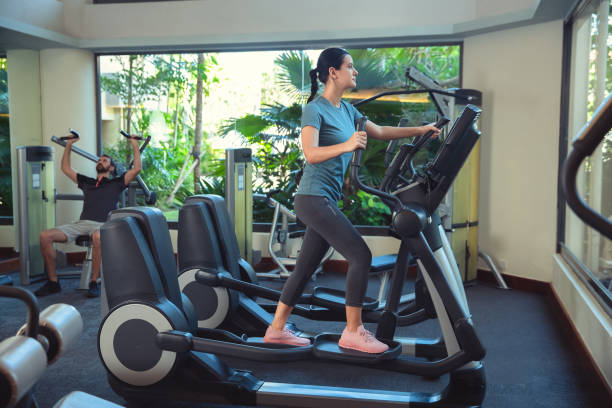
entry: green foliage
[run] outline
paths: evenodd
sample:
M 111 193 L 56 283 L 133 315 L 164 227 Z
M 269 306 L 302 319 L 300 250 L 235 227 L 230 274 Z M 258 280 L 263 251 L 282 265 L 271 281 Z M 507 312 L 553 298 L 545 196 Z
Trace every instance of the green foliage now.
M 13 216 L 12 190 L 11 163 L 11 153 L 8 108 L 8 89 L 6 63 L 6 58 L 0 58 L 0 216 Z
M 243 135 L 246 143 L 255 148 L 254 163 L 258 179 L 255 189 L 261 192 L 277 189 L 281 190 L 274 198 L 291 208 L 297 185 L 293 174 L 304 165 L 299 145 L 301 106 L 297 103 L 288 107 L 280 105 L 263 105 L 261 115 L 250 114 L 226 121 L 218 130 L 223 136 L 235 131 Z M 355 49 L 349 50 L 358 71 L 357 90 L 384 89 L 397 89 L 405 86 L 405 69 L 412 64 L 434 78 L 449 84 L 456 85 L 459 72 L 459 46 L 442 46 L 435 47 L 392 48 L 388 49 Z M 433 103 L 405 103 L 379 100 L 359 107 L 360 112 L 379 125 L 396 126 L 401 118 L 407 118 L 410 126 L 419 126 L 424 122 L 433 122 L 438 114 Z M 289 51 L 280 55 L 275 61 L 279 69 L 277 81 L 285 92 L 299 102 L 303 102 L 310 90 L 310 79 L 307 72 L 316 64 L 300 51 Z M 388 225 L 389 209 L 380 200 L 360 191 L 355 194 L 348 176 L 343 187 L 344 201 L 352 204 L 344 206 L 344 212 L 353 223 L 369 225 Z M 378 186 L 385 172 L 384 155 L 388 143 L 370 138 L 367 148 L 362 157 L 361 178 L 366 184 Z M 416 165 L 432 158 L 439 145 L 439 141 L 431 141 L 426 149 L 418 154 L 415 161 Z M 263 205 L 255 203 L 254 220 L 269 221 L 270 215 Z
M 353 224 L 358 225 L 389 225 L 391 213 L 388 206 L 381 201 L 377 196 L 373 196 L 362 191 L 358 191 L 357 194 L 353 194 L 346 196 L 341 200 L 340 205 L 344 214 L 350 219 Z
M 168 206 L 165 202 L 173 188 L 183 164 L 190 156 L 191 146 L 182 139 L 175 147 L 171 141 L 159 142 L 160 146 L 148 146 L 142 154 L 142 170 L 140 175 L 150 189 L 158 194 L 156 206 L 164 210 L 180 206 L 186 197 L 194 194 L 193 187 L 193 176 L 189 175 L 178 190 L 172 204 Z M 126 143 L 122 143 L 118 146 L 106 148 L 104 152 L 114 158 L 126 158 L 126 152 L 130 151 Z M 215 169 L 218 165 L 213 158 L 213 151 L 209 144 L 204 142 L 202 147 L 208 160 L 202 164 L 203 169 Z M 115 159 L 123 169 L 127 169 L 128 162 L 124 159 Z M 138 197 L 138 205 L 145 205 L 144 198 Z M 206 192 L 220 194 L 205 187 Z
M 187 161 L 191 162 L 194 139 L 194 124 L 190 119 L 193 115 L 185 114 L 187 110 L 191 110 L 196 96 L 196 81 L 199 72 L 203 80 L 203 94 L 208 96 L 210 84 L 218 82 L 218 77 L 210 74 L 212 67 L 218 64 L 214 54 L 206 54 L 203 64 L 198 64 L 196 55 L 180 54 L 165 54 L 156 56 L 138 55 L 114 57 L 123 65 L 120 73 L 103 76 L 101 89 L 119 96 L 125 101 L 131 100 L 131 106 L 137 108 L 133 110 L 130 125 L 134 127 L 130 132 L 149 136 L 151 123 L 152 111 L 145 109 L 142 104 L 148 100 L 158 100 L 162 95 L 167 97 L 166 111 L 162 112 L 169 134 L 168 141 L 152 141 L 143 154 L 142 160 L 143 168 L 140 175 L 152 191 L 156 191 L 158 199 L 156 205 L 165 210 L 181 205 L 185 197 L 194 194 L 193 174 L 189 174 L 178 188 L 170 204 L 166 203 Z M 115 158 L 125 170 L 131 160 L 131 149 L 126 142 L 120 141 L 117 145 L 105 148 L 105 152 Z M 204 139 L 201 149 L 203 159 L 200 165 L 203 172 L 211 170 L 216 171 L 217 166 L 212 147 Z
M 354 66 L 358 70 L 357 82 L 357 86 L 354 90 L 378 88 L 393 88 L 399 85 L 393 83 L 395 78 L 392 71 L 384 68 L 386 60 L 379 57 L 376 50 L 372 49 L 351 49 L 347 51 L 352 55 Z
M 122 56 L 123 72 L 103 77 L 103 89 L 116 94 L 126 101 L 131 94 L 133 110 L 131 124 L 138 133 L 148 136 L 152 113 L 141 107 L 145 101 L 167 96 L 166 109 L 163 113 L 170 140 L 151 144 L 144 153 L 142 176 L 150 188 L 158 192 L 158 206 L 163 207 L 180 204 L 187 195 L 193 194 L 193 176 L 189 175 L 178 189 L 173 203 L 164 205 L 186 160 L 190 160 L 194 137 L 194 124 L 189 120 L 195 95 L 195 79 L 199 70 L 205 82 L 204 95 L 208 95 L 210 86 L 219 80 L 210 72 L 217 63 L 214 54 L 205 54 L 205 64 L 198 65 L 193 55 Z M 244 143 L 254 150 L 254 192 L 279 191 L 274 197 L 291 209 L 297 185 L 297 176 L 304 164 L 299 142 L 302 105 L 310 92 L 310 80 L 308 73 L 315 64 L 303 51 L 287 51 L 276 57 L 275 84 L 295 102 L 286 106 L 279 103 L 263 103 L 259 114 L 250 114 L 226 120 L 218 129 L 219 135 L 240 134 L 244 137 Z M 412 64 L 447 86 L 458 86 L 459 62 L 459 47 L 454 46 L 378 49 L 349 49 L 359 74 L 357 90 L 397 89 L 406 86 L 405 69 Z M 437 112 L 432 104 L 377 101 L 359 107 L 360 111 L 377 124 L 395 126 L 401 118 L 407 118 L 411 127 L 435 120 Z M 383 225 L 388 223 L 389 209 L 379 200 L 361 192 L 354 193 L 347 178 L 344 190 L 346 201 L 354 203 L 345 207 L 345 213 L 356 224 Z M 224 160 L 205 142 L 203 148 L 202 177 L 198 181 L 204 192 L 224 195 Z M 363 156 L 361 177 L 367 184 L 378 185 L 385 170 L 384 162 L 385 142 L 371 139 Z M 261 203 L 255 203 L 254 220 L 270 221 L 271 211 Z M 126 143 L 115 146 L 115 155 L 127 164 L 131 153 Z M 432 150 L 421 152 L 421 161 L 432 155 Z M 435 140 L 429 144 L 435 148 Z
M 250 114 L 243 117 L 226 121 L 219 129 L 219 134 L 224 136 L 233 131 L 240 133 L 244 137 L 247 144 L 251 146 L 254 151 L 253 160 L 257 175 L 256 191 L 264 192 L 275 189 L 281 189 L 290 193 L 295 192 L 295 183 L 292 175 L 296 170 L 300 170 L 303 164 L 299 143 L 301 110 L 301 105 L 296 103 L 290 106 L 284 106 L 279 104 L 263 106 L 261 110 L 261 115 L 254 115 Z
M 303 166 L 303 160 L 299 143 L 302 106 L 296 103 L 290 106 L 285 106 L 278 104 L 262 106 L 261 115 L 248 114 L 242 117 L 226 121 L 219 129 L 219 134 L 223 136 L 235 131 L 241 134 L 245 138 L 245 142 L 254 150 L 253 163 L 255 171 L 254 192 L 265 193 L 275 189 L 281 191 L 273 197 L 290 208 L 292 207 L 292 198 L 297 188 L 296 176 Z M 269 221 L 272 215 L 271 211 L 263 204 L 256 202 L 254 206 L 254 221 Z
M 10 144 L 9 121 L 8 116 L 0 116 L 0 216 L 13 216 L 12 190 L 11 167 L 11 153 Z
M 310 83 L 309 72 L 313 67 L 313 63 L 308 56 L 301 51 L 286 51 L 275 59 L 275 64 L 281 69 L 276 78 L 277 83 L 280 85 L 282 91 L 289 95 L 297 102 L 301 103 L 306 101 L 310 92 Z M 298 71 L 300 75 L 295 75 Z
M 136 105 L 140 105 L 147 100 L 151 100 L 160 95 L 161 90 L 159 81 L 157 76 L 150 76 L 146 69 L 147 55 L 130 55 L 126 56 L 119 56 L 113 57 L 113 60 L 121 65 L 122 70 L 119 72 L 101 76 L 101 89 L 118 96 L 125 102 L 131 99 L 132 103 Z
M 8 77 L 6 67 L 6 58 L 0 58 L 0 114 L 8 114 L 9 110 L 8 109 Z

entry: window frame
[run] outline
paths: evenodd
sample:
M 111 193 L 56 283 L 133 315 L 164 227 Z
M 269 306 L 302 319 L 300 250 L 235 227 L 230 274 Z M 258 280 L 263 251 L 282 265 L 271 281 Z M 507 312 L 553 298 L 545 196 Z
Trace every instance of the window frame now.
M 14 216 L 0 216 L 0 225 L 5 226 L 15 225 L 14 224 Z M 5 53 L 0 53 L 0 58 L 8 59 L 7 58 L 7 54 Z M 9 128 L 9 144 L 10 142 L 10 126 Z M 13 214 L 15 209 L 13 207 Z M 10 117 L 10 113 L 9 111 L 9 115 Z
M 183 53 L 187 54 L 208 53 L 213 52 L 217 53 L 243 51 L 247 52 L 264 51 L 294 51 L 324 48 L 335 41 L 331 40 L 305 44 L 295 42 L 291 43 L 261 44 L 245 47 L 232 45 L 215 47 L 208 49 L 180 49 L 158 50 L 152 51 L 148 50 L 123 52 L 119 51 L 113 51 L 95 52 L 93 56 L 95 69 L 96 102 L 96 142 L 97 154 L 101 155 L 103 151 L 102 132 L 102 102 L 101 81 L 99 57 L 106 56 L 140 55 L 179 54 Z M 343 46 L 350 49 L 369 48 L 395 48 L 453 46 L 459 46 L 459 64 L 458 83 L 460 89 L 463 83 L 464 41 L 446 41 L 402 42 L 373 41 L 364 39 L 346 41 Z M 363 236 L 387 236 L 388 227 L 378 227 L 357 225 Z M 271 223 L 265 223 L 253 222 L 253 231 L 257 232 L 265 229 L 264 225 L 271 225 Z M 169 224 L 172 230 L 173 222 L 169 220 Z
M 562 59 L 560 116 L 558 175 L 557 220 L 557 240 L 556 251 L 579 279 L 583 282 L 593 296 L 608 315 L 612 317 L 612 293 L 600 281 L 590 268 L 585 264 L 565 245 L 566 236 L 567 203 L 562 186 L 562 169 L 569 152 L 569 145 L 570 137 L 569 132 L 571 95 L 572 55 L 573 32 L 574 24 L 585 8 L 590 4 L 591 0 L 577 0 L 564 20 L 563 26 Z

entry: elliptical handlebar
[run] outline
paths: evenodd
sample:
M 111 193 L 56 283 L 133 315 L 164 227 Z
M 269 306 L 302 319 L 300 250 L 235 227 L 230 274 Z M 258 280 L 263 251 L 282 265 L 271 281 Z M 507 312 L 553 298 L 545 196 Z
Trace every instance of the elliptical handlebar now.
M 412 146 L 407 157 L 401 162 L 402 164 L 399 169 L 398 173 L 392 175 L 392 179 L 398 175 L 404 175 L 409 169 L 410 173 L 410 178 L 414 175 L 415 171 L 413 164 L 413 159 L 417 152 L 421 150 L 425 144 L 429 142 L 434 131 L 428 131 L 423 135 L 417 138 L 416 142 Z M 438 119 L 434 125 L 436 128 L 440 129 L 446 125 L 450 120 L 445 116 L 443 116 Z
M 598 108 L 594 114 L 592 120 L 583 127 L 574 140 L 572 144 L 572 150 L 569 154 L 564 164 L 562 171 L 561 180 L 567 203 L 576 214 L 580 218 L 587 224 L 612 241 L 612 222 L 594 210 L 579 196 L 576 184 L 576 178 L 578 170 L 581 164 L 586 157 L 591 155 L 612 127 L 612 93 L 606 99 Z
M 387 192 L 392 181 L 400 176 L 403 181 L 408 181 L 402 175 L 409 169 L 411 178 L 415 172 L 412 161 L 415 155 L 431 138 L 433 131 L 430 131 L 425 134 L 417 138 L 416 143 L 412 144 L 403 144 L 398 151 L 391 162 L 388 166 L 380 186 L 380 190 Z M 449 121 L 448 117 L 442 116 L 435 124 L 434 126 L 439 129 L 445 126 Z M 392 142 L 398 141 L 396 139 L 389 144 L 390 147 Z
M 361 158 L 363 153 L 363 149 L 356 149 L 353 153 L 351 164 L 351 177 L 356 188 L 360 189 L 370 194 L 375 195 L 386 201 L 391 206 L 393 211 L 400 209 L 403 205 L 399 198 L 378 189 L 366 185 L 359 179 L 359 171 Z M 365 131 L 368 118 L 367 116 L 363 116 L 358 120 L 357 131 Z

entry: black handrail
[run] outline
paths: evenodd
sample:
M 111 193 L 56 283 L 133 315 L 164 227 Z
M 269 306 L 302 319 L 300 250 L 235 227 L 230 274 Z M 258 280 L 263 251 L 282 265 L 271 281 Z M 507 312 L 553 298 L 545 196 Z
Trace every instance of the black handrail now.
M 388 91 L 382 92 L 371 97 L 353 103 L 353 106 L 358 106 L 369 102 L 377 99 L 384 96 L 397 95 L 408 95 L 413 94 L 428 93 L 431 97 L 434 93 L 446 96 L 450 96 L 454 98 L 463 100 L 467 103 L 471 102 L 471 97 L 461 96 L 463 95 L 458 95 L 452 92 L 443 91 L 435 89 L 420 89 L 414 90 L 402 89 L 404 90 Z M 436 105 L 436 107 L 440 114 L 444 114 L 442 113 Z
M 572 150 L 565 161 L 562 172 L 561 180 L 567 203 L 580 219 L 612 241 L 612 222 L 588 206 L 586 202 L 579 196 L 576 184 L 576 178 L 578 170 L 582 162 L 586 157 L 591 155 L 612 127 L 612 94 L 610 94 L 602 104 L 598 107 L 591 120 L 580 131 L 572 144 Z
M 356 149 L 353 154 L 351 165 L 351 177 L 354 184 L 360 189 L 370 194 L 378 196 L 389 203 L 394 203 L 392 210 L 397 210 L 402 208 L 402 203 L 398 197 L 366 185 L 359 179 L 359 171 L 361 158 L 363 151 L 362 149 Z M 357 131 L 365 131 L 367 119 L 368 117 L 364 116 L 359 119 L 357 126 Z

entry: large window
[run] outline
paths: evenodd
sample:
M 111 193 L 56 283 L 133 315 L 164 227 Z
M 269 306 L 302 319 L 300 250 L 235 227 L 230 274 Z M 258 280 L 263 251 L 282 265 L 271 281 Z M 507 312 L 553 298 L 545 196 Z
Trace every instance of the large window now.
M 229 147 L 249 147 L 253 150 L 255 174 L 254 189 L 260 192 L 280 190 L 276 198 L 289 204 L 296 189 L 296 175 L 304 165 L 299 145 L 301 110 L 311 90 L 308 72 L 314 66 L 321 50 L 285 50 L 281 51 L 236 52 L 198 54 L 119 55 L 100 56 L 102 141 L 104 151 L 125 164 L 129 162 L 129 149 L 119 133 L 120 129 L 152 138 L 144 154 L 142 178 L 158 196 L 157 205 L 172 219 L 185 197 L 198 192 L 224 195 L 224 150 Z M 363 99 L 381 91 L 411 86 L 421 88 L 408 82 L 405 75 L 407 67 L 415 67 L 447 88 L 460 86 L 460 45 L 445 45 L 400 48 L 356 49 L 349 50 L 359 72 L 356 89 L 346 93 L 345 98 L 350 101 Z M 409 124 L 416 126 L 436 119 L 437 112 L 427 93 L 417 95 L 389 97 L 361 107 L 361 111 L 377 123 L 384 125 L 397 125 L 401 118 L 406 118 Z M 389 211 L 385 205 L 362 193 L 354 193 L 347 184 L 343 205 L 345 213 L 357 224 L 388 225 Z M 364 158 L 365 178 L 372 183 L 379 181 L 384 172 L 383 160 L 385 144 L 372 141 Z M 263 205 L 255 209 L 255 220 L 267 221 L 270 217 Z M 368 207 L 370 211 L 362 211 L 362 205 Z
M 6 62 L 6 57 L 0 57 L 0 224 L 12 223 L 13 208 L 12 199 L 11 161 L 10 137 L 9 128 L 9 119 L 8 88 Z
M 568 130 L 570 143 L 580 130 L 591 118 L 595 110 L 612 90 L 612 35 L 610 11 L 612 0 L 592 0 L 586 4 L 573 19 L 570 77 L 569 118 Z M 609 299 L 612 288 L 612 242 L 585 224 L 567 208 L 565 230 L 565 246 L 586 268 L 590 278 L 599 292 Z M 612 217 L 612 134 L 609 133 L 591 157 L 585 161 L 578 175 L 578 190 L 589 206 L 607 217 Z

